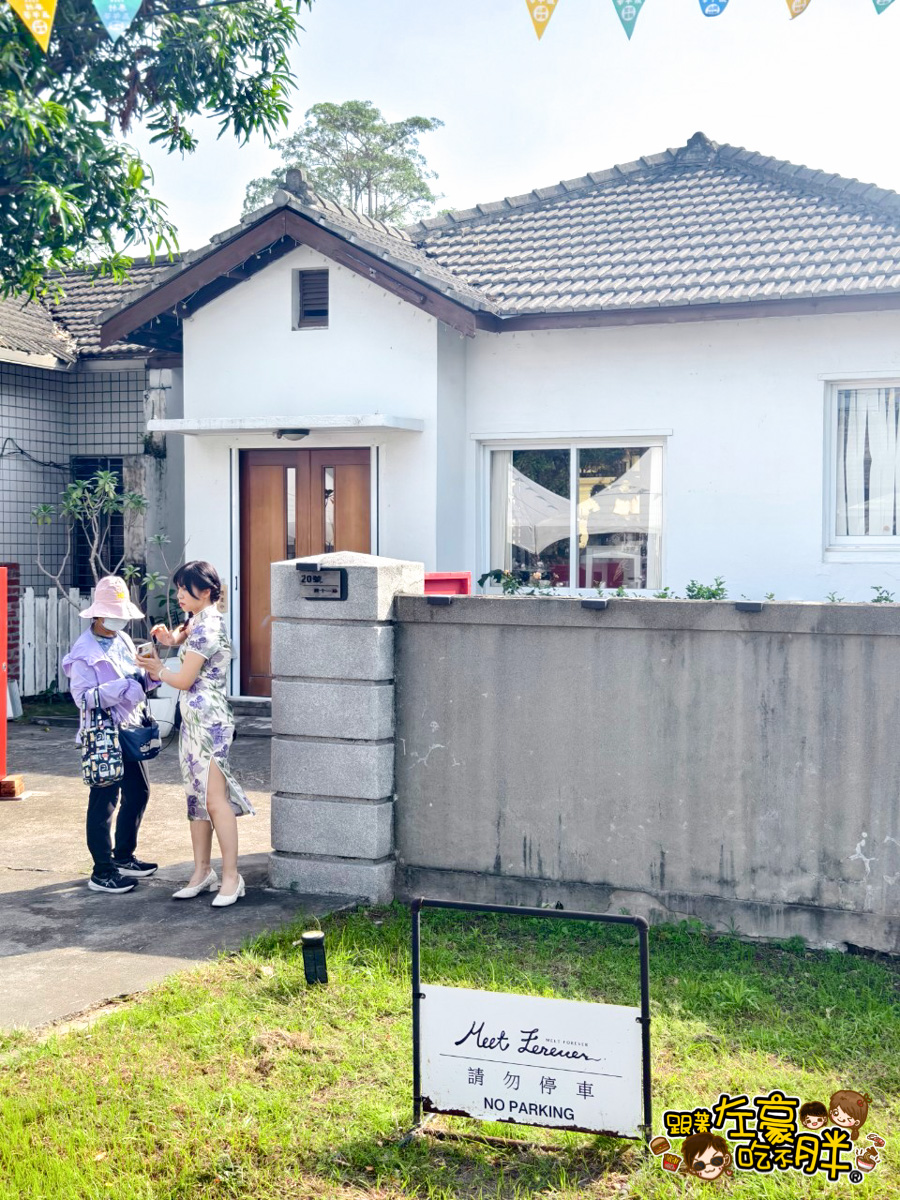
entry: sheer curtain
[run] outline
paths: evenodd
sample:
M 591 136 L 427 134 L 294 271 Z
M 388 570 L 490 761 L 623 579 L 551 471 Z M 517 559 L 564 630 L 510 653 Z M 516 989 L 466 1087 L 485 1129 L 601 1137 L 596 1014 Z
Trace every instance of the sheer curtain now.
M 837 461 L 836 536 L 895 536 L 897 532 L 897 485 L 900 472 L 898 434 L 900 418 L 900 388 L 842 389 L 838 391 L 837 420 Z
M 512 472 L 513 451 L 509 450 L 496 450 L 491 453 L 490 518 L 490 560 L 489 569 L 500 569 L 509 571 L 512 565 L 511 542 Z

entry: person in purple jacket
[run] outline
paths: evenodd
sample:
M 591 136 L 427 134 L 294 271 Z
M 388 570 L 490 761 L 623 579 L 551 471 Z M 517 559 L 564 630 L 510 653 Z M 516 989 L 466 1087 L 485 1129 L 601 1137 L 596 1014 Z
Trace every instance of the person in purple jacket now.
M 117 576 L 106 576 L 96 584 L 93 604 L 79 614 L 90 621 L 90 627 L 74 642 L 62 665 L 70 681 L 70 691 L 78 708 L 99 706 L 110 711 L 119 728 L 140 725 L 140 713 L 147 691 L 158 686 L 136 663 L 135 645 L 123 630 L 130 621 L 145 616 L 130 600 L 126 582 Z M 139 828 L 149 797 L 149 782 L 145 763 L 125 760 L 123 779 L 117 784 L 90 787 L 86 822 L 87 844 L 95 865 L 87 886 L 92 890 L 109 894 L 124 894 L 134 889 L 136 877 L 152 876 L 158 865 L 135 858 Z M 118 803 L 119 809 L 115 830 L 115 850 L 111 841 L 111 822 Z

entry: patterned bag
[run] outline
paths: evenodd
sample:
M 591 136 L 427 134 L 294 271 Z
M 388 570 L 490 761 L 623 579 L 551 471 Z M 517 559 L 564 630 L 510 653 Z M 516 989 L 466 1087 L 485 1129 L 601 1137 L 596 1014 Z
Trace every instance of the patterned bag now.
M 83 781 L 88 786 L 110 786 L 120 783 L 124 774 L 123 759 L 116 725 L 110 712 L 100 707 L 99 689 L 95 689 L 96 703 L 95 708 L 87 708 L 87 692 L 83 701 L 82 729 L 81 740 Z

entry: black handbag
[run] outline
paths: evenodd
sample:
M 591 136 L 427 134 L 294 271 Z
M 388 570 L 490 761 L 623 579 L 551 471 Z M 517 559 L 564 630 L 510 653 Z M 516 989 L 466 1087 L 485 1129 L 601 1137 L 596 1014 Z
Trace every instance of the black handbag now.
M 127 761 L 147 761 L 158 756 L 162 747 L 159 727 L 153 717 L 145 700 L 141 718 L 141 724 L 136 727 L 119 728 L 118 733 L 123 758 Z
M 122 750 L 116 725 L 110 711 L 100 707 L 98 687 L 95 691 L 96 706 L 90 709 L 87 702 L 88 692 L 84 695 L 81 740 L 83 782 L 90 787 L 102 787 L 116 785 L 121 782 L 124 772 Z

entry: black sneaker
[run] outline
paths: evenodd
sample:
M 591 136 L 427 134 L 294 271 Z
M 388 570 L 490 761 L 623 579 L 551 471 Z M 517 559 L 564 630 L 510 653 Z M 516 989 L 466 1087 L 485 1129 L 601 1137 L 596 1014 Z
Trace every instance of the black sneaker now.
M 120 875 L 130 877 L 147 877 L 152 875 L 158 870 L 158 864 L 140 861 L 133 857 L 125 861 L 114 860 L 113 864 Z
M 104 875 L 93 874 L 89 879 L 88 886 L 90 890 L 112 894 L 124 894 L 134 889 L 136 885 L 133 881 L 127 880 L 117 873 Z

